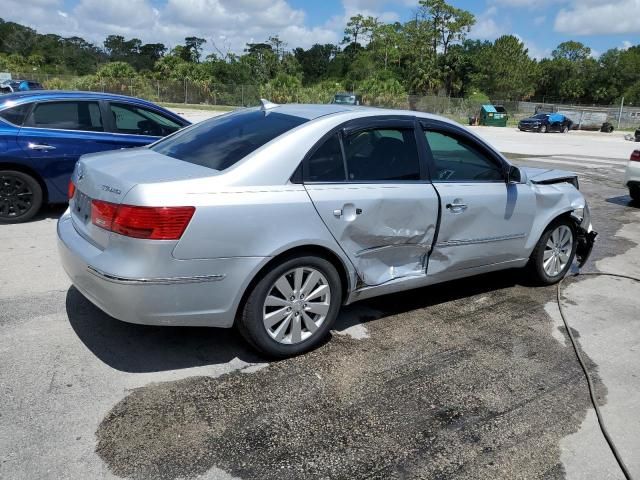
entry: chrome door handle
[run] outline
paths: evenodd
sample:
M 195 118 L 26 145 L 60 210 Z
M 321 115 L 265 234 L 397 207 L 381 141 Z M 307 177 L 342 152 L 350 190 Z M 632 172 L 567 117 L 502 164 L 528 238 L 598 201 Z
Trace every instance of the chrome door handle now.
M 342 209 L 336 209 L 333 211 L 333 215 L 338 218 L 340 218 L 341 217 L 343 213 Z
M 446 208 L 450 210 L 454 213 L 459 213 L 465 211 L 468 207 L 466 204 L 457 202 L 453 202 L 446 205 Z
M 32 150 L 45 151 L 51 150 L 55 150 L 56 147 L 49 145 L 45 144 L 41 144 L 31 143 L 31 141 L 28 145 L 28 148 Z

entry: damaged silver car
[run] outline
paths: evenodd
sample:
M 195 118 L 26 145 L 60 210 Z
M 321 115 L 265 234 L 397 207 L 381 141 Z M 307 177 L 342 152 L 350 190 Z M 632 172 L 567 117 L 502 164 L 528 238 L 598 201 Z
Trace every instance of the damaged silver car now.
M 585 200 L 573 173 L 512 166 L 502 155 L 470 131 L 453 122 L 427 114 L 336 105 L 275 105 L 264 101 L 262 107 L 236 111 L 187 128 L 148 147 L 85 156 L 78 162 L 70 187 L 70 207 L 58 222 L 59 249 L 63 264 L 75 287 L 97 306 L 117 319 L 140 324 L 227 327 L 236 326 L 250 343 L 265 354 L 283 358 L 315 347 L 328 333 L 342 305 L 376 296 L 503 269 L 526 267 L 541 284 L 552 284 L 564 278 L 575 257 L 583 264 L 589 255 L 595 238 Z

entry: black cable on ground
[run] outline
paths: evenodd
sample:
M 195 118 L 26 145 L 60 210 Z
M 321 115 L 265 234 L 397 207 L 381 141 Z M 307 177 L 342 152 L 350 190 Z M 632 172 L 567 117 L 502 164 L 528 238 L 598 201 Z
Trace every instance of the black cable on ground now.
M 595 394 L 595 390 L 589 373 L 575 338 L 574 337 L 564 313 L 561 301 L 561 286 L 563 282 L 567 277 L 566 277 L 557 284 L 557 301 L 559 308 L 560 314 L 571 342 L 579 363 L 584 373 L 587 383 L 590 396 L 597 418 L 602 433 L 626 479 L 627 480 L 633 480 L 632 476 L 625 464 L 613 440 L 610 436 L 605 426 L 604 420 L 600 411 Z M 605 276 L 622 278 L 638 282 L 640 282 L 640 278 L 619 274 L 593 272 L 595 273 L 577 273 L 571 277 L 584 276 Z

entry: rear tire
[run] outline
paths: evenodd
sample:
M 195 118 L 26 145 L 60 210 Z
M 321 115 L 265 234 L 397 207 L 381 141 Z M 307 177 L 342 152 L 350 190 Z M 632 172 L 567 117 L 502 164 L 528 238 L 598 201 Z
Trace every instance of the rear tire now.
M 567 134 L 569 131 L 569 127 L 565 125 L 565 126 L 562 127 L 562 132 L 563 134 Z
M 9 224 L 25 222 L 31 219 L 41 208 L 43 199 L 43 192 L 39 182 L 29 175 L 19 171 L 7 170 L 0 170 L 0 224 Z
M 629 189 L 629 194 L 631 198 L 634 202 L 640 202 L 640 186 L 630 186 Z
M 269 357 L 280 358 L 295 356 L 313 349 L 326 337 L 337 317 L 342 301 L 342 292 L 340 276 L 332 263 L 323 258 L 314 256 L 301 256 L 288 259 L 270 269 L 252 288 L 240 312 L 236 325 L 241 335 L 256 349 Z
M 547 133 L 547 129 L 548 130 L 546 125 L 541 125 L 539 128 L 539 133 Z
M 565 277 L 571 266 L 575 257 L 577 245 L 577 237 L 574 223 L 570 219 L 564 218 L 559 218 L 550 224 L 545 230 L 530 257 L 528 268 L 534 280 L 541 285 L 551 285 L 556 283 Z

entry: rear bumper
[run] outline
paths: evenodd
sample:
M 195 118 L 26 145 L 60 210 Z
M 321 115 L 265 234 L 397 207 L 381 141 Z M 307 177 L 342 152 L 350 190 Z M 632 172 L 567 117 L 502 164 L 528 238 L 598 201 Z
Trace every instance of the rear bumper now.
M 83 238 L 76 230 L 67 211 L 58 222 L 58 247 L 63 267 L 74 285 L 82 294 L 99 308 L 111 316 L 125 322 L 149 325 L 231 327 L 242 294 L 254 272 L 267 260 L 260 257 L 232 258 L 188 261 L 171 259 L 168 263 L 179 262 L 180 269 L 160 275 L 156 273 L 149 275 L 118 275 L 112 259 L 105 259 L 106 253 Z M 184 274 L 192 266 L 193 274 Z M 157 262 L 157 259 L 150 258 L 148 262 Z M 109 271 L 104 264 L 112 264 Z

